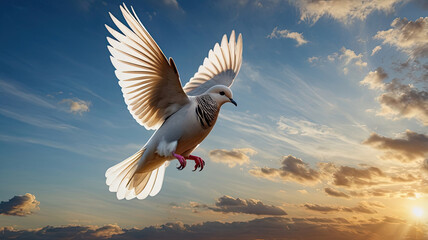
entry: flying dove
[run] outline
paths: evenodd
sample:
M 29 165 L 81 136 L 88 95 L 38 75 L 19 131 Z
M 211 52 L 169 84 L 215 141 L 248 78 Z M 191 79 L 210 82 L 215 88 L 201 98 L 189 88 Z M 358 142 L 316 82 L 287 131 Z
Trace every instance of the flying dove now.
M 165 170 L 171 160 L 177 159 L 180 165 L 178 169 L 183 169 L 186 165 L 186 159 L 195 161 L 195 170 L 199 167 L 201 171 L 205 164 L 204 160 L 191 154 L 210 132 L 216 122 L 221 106 L 225 103 L 230 102 L 236 106 L 238 104 L 233 100 L 230 88 L 241 67 L 242 61 L 242 34 L 236 38 L 233 30 L 228 40 L 225 34 L 219 44 L 217 43 L 204 60 L 198 71 L 183 88 L 176 66 L 172 58 L 167 59 L 157 44 L 140 21 L 131 6 L 132 14 L 124 4 L 120 8 L 129 28 L 122 23 L 109 13 L 113 21 L 122 33 L 115 30 L 106 25 L 107 29 L 115 39 L 107 37 L 112 63 L 116 69 L 115 74 L 119 80 L 124 99 L 134 119 L 148 130 L 156 130 L 146 144 L 136 153 L 119 163 L 109 168 L 105 174 L 109 191 L 117 193 L 117 198 L 130 200 L 134 198 L 145 199 L 148 195 L 155 196 L 160 190 L 162 186 Z

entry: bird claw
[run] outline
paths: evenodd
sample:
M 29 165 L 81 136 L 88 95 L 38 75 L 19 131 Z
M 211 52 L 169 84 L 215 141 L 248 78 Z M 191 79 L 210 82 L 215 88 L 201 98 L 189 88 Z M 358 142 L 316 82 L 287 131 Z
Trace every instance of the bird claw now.
M 205 161 L 201 158 L 193 155 L 189 155 L 187 158 L 187 159 L 194 160 L 195 162 L 195 168 L 191 171 L 196 171 L 198 167 L 199 168 L 201 169 L 198 171 L 202 171 L 205 165 Z M 185 168 L 187 161 L 186 163 L 186 158 L 182 156 L 173 152 L 172 151 L 172 155 L 179 161 L 180 165 L 180 166 L 176 168 L 179 170 L 181 170 Z
M 181 170 L 185 168 L 186 164 L 186 159 L 182 156 L 178 154 L 175 154 L 174 152 L 172 153 L 174 157 L 176 157 L 180 164 L 179 168 L 178 166 L 177 169 L 180 170 Z
M 200 171 L 202 171 L 205 165 L 205 161 L 201 158 L 193 155 L 189 155 L 187 159 L 194 160 L 195 162 L 195 166 L 194 170 L 191 171 L 196 171 L 199 166 L 200 168 L 199 172 Z

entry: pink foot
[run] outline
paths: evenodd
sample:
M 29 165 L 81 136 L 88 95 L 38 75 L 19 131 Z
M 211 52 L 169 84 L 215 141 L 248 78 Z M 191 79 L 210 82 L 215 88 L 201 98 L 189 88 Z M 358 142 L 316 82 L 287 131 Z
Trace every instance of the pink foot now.
M 201 158 L 193 155 L 189 155 L 187 158 L 187 159 L 194 160 L 195 162 L 195 169 L 192 171 L 196 171 L 199 166 L 200 168 L 200 170 L 198 171 L 202 171 L 205 165 L 205 161 Z
M 179 160 L 180 166 L 176 168 L 180 170 L 181 170 L 185 168 L 186 164 L 186 159 L 182 156 L 178 154 L 176 154 L 173 152 L 172 151 L 172 155 L 177 158 L 178 162 Z

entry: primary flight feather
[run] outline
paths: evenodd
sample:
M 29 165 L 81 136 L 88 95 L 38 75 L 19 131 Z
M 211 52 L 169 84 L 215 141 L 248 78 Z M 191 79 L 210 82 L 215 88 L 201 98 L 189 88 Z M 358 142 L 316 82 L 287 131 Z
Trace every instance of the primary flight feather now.
M 131 6 L 132 14 L 124 4 L 120 8 L 128 27 L 110 14 L 113 21 L 121 33 L 106 25 L 107 29 L 115 39 L 107 37 L 112 63 L 116 69 L 115 74 L 119 80 L 124 99 L 133 118 L 148 130 L 156 130 L 150 139 L 138 152 L 121 162 L 109 168 L 105 173 L 107 186 L 111 192 L 117 192 L 117 199 L 143 199 L 149 196 L 154 196 L 161 190 L 165 171 L 169 161 L 176 159 L 180 162 L 179 170 L 183 169 L 186 165 L 186 159 L 195 161 L 195 169 L 203 169 L 205 162 L 199 157 L 190 154 L 202 142 L 212 129 L 217 119 L 221 106 L 227 102 L 237 105 L 232 96 L 231 86 L 242 64 L 242 34 L 236 40 L 234 30 L 229 39 L 224 35 L 220 44 L 216 43 L 195 74 L 183 88 L 173 58 L 167 59 L 157 44 L 145 28 Z

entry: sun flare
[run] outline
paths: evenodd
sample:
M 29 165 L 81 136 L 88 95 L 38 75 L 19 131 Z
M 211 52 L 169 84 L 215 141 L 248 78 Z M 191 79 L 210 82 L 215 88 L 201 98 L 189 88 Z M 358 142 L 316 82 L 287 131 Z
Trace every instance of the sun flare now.
M 418 207 L 413 207 L 412 211 L 414 216 L 415 216 L 419 218 L 423 216 L 424 212 L 422 208 Z

